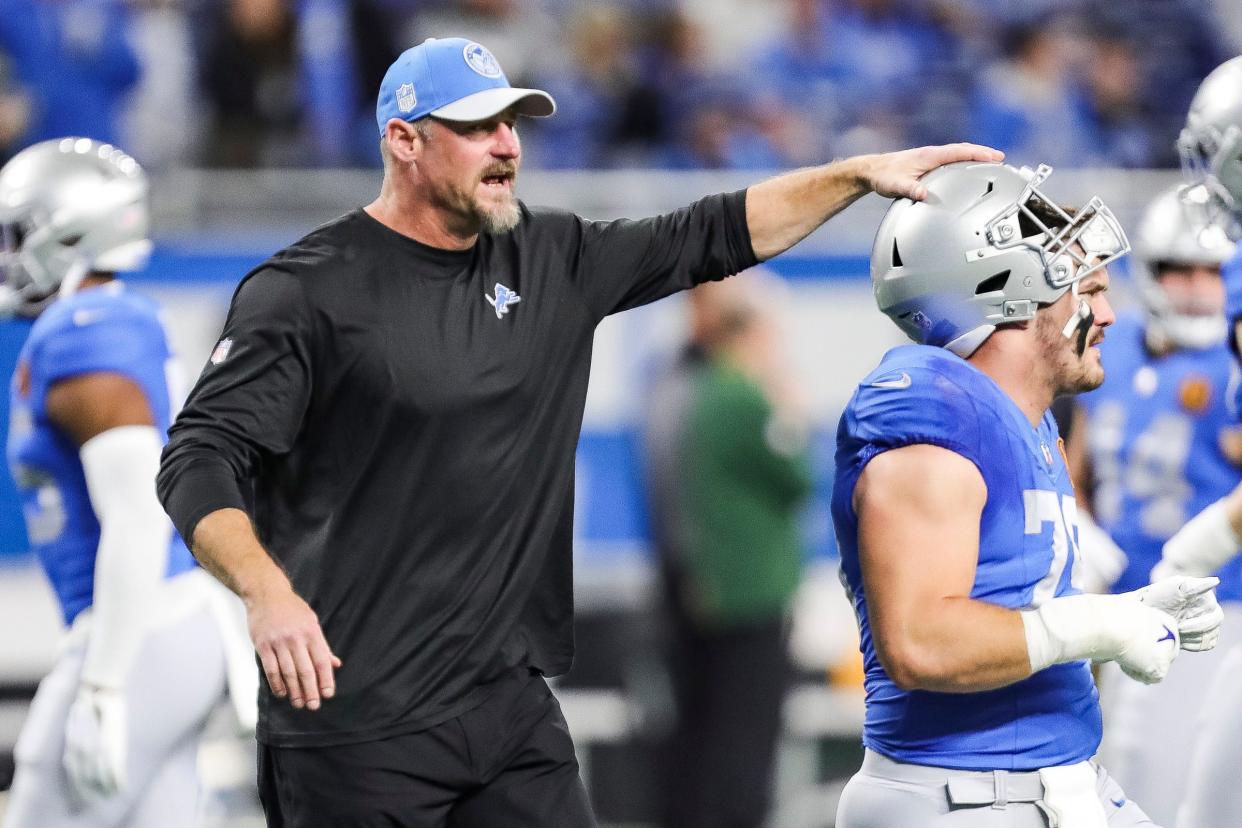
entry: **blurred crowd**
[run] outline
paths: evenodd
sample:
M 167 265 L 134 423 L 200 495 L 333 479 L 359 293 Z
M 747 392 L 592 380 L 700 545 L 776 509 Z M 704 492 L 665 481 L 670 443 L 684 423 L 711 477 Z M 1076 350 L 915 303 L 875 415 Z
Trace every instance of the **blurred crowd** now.
M 1213 66 L 1242 50 L 1239 0 L 668 0 L 0 0 L 0 161 L 32 142 L 69 133 L 120 143 L 147 166 L 260 167 L 370 166 L 379 164 L 373 100 L 384 70 L 402 49 L 433 35 L 473 37 L 493 50 L 513 83 L 547 89 L 561 105 L 557 117 L 526 127 L 528 163 L 546 168 L 772 169 L 862 152 L 965 138 L 998 146 L 1017 156 L 1063 166 L 1175 166 L 1173 144 L 1194 88 Z

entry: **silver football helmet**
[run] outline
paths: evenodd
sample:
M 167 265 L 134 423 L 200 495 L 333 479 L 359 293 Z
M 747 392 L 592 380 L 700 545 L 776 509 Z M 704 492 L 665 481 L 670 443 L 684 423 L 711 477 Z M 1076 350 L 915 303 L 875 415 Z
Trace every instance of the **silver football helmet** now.
M 1202 188 L 1207 197 L 1199 199 L 1207 208 L 1202 219 L 1222 226 L 1231 239 L 1242 239 L 1242 55 L 1220 65 L 1204 79 L 1192 100 L 1185 125 L 1178 140 L 1178 148 L 1191 190 Z
M 0 171 L 0 316 L 37 309 L 48 296 L 71 294 L 89 273 L 139 269 L 150 255 L 148 189 L 147 176 L 136 161 L 118 148 L 86 138 L 66 138 L 44 141 L 19 152 Z
M 959 162 L 931 171 L 923 180 L 929 194 L 923 202 L 900 198 L 891 205 L 879 228 L 871 255 L 871 276 L 878 306 L 915 342 L 944 347 L 961 356 L 970 356 L 1000 324 L 1033 319 L 1039 307 L 1052 303 L 1086 277 L 1130 251 L 1129 242 L 1112 213 L 1097 196 L 1071 215 L 1039 189 L 1053 170 L 1044 164 L 1034 171 L 997 163 Z M 1080 344 L 1092 318 L 1089 306 L 1082 300 L 1062 330 L 1067 339 L 1079 334 Z
M 1233 256 L 1235 248 L 1219 225 L 1202 226 L 1189 212 L 1194 208 L 1186 203 L 1185 198 L 1205 198 L 1203 191 L 1184 193 L 1182 187 L 1174 187 L 1158 195 L 1146 209 L 1140 222 L 1134 249 L 1143 266 L 1135 269 L 1137 285 L 1147 314 L 1148 336 L 1178 347 L 1201 349 L 1222 342 L 1227 332 L 1223 306 L 1215 312 L 1196 313 L 1176 308 L 1159 281 L 1159 268 L 1163 265 L 1201 265 L 1218 268 Z

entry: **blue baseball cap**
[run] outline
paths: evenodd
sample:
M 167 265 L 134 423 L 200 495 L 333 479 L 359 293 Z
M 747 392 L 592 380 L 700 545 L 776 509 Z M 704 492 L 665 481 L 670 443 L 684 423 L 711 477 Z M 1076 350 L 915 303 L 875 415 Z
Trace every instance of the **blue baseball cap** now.
M 377 121 L 380 133 L 384 133 L 388 120 L 395 118 L 411 122 L 430 115 L 442 120 L 467 122 L 487 119 L 516 104 L 519 114 L 541 117 L 552 115 L 557 107 L 549 94 L 541 90 L 511 87 L 499 64 L 489 50 L 476 42 L 463 38 L 431 38 L 403 52 L 388 69 L 381 83 L 377 103 Z

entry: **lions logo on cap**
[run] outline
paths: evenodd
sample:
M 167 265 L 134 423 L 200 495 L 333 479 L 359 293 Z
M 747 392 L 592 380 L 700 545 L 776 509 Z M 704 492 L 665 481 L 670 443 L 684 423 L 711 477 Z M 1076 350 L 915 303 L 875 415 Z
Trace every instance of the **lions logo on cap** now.
M 489 50 L 477 43 L 472 42 L 467 44 L 463 52 L 465 61 L 476 73 L 489 78 L 496 78 L 502 76 L 502 71 L 498 63 Z
M 414 87 L 412 83 L 403 83 L 396 91 L 396 100 L 399 111 L 403 113 L 410 113 L 415 107 L 417 101 Z

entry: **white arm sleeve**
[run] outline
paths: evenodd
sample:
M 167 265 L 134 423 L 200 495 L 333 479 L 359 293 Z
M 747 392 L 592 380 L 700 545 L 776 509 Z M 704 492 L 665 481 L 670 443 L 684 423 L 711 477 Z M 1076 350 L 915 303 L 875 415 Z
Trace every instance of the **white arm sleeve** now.
M 172 527 L 156 496 L 155 483 L 162 446 L 160 435 L 153 426 L 135 426 L 112 428 L 83 443 L 80 454 L 91 501 L 102 529 L 95 567 L 92 619 L 82 679 L 84 683 L 113 688 L 123 686 L 138 651 L 155 604 L 157 591 L 166 571 Z
M 1107 532 L 1096 524 L 1091 515 L 1085 511 L 1079 511 L 1077 516 L 1082 578 L 1081 588 L 1088 593 L 1107 593 L 1111 587 L 1122 575 L 1128 564 L 1128 557 Z
M 1054 664 L 1086 659 L 1107 660 L 1120 648 L 1124 635 L 1120 633 L 1109 610 L 1114 596 L 1079 595 L 1049 600 L 1037 609 L 1021 612 L 1032 670 L 1036 672 Z
M 1161 560 L 1152 571 L 1152 581 L 1178 574 L 1197 576 L 1205 576 L 1213 574 L 1237 554 L 1242 543 L 1235 533 L 1230 522 L 1227 505 L 1228 497 L 1212 503 L 1189 521 L 1164 544 Z

